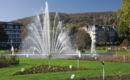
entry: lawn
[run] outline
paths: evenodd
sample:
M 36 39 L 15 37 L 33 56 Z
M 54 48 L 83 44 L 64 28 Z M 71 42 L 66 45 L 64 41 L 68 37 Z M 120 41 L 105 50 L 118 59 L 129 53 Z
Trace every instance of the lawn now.
M 106 50 L 98 50 L 97 48 L 96 52 L 99 53 L 106 53 L 108 51 Z M 85 50 L 86 53 L 91 53 L 91 52 L 90 48 L 89 50 Z
M 121 51 L 115 52 L 116 54 L 114 55 L 120 56 L 130 53 L 130 49 L 125 50 L 127 51 Z M 97 48 L 96 52 L 99 53 L 107 53 L 109 51 L 105 50 L 98 50 Z M 91 53 L 91 52 L 90 48 L 89 50 L 85 50 L 86 53 Z
M 115 55 L 119 56 L 124 55 L 130 53 L 130 49 L 125 50 L 127 51 L 120 52 L 122 51 L 117 52 L 117 54 Z
M 7 54 L 11 52 L 8 50 L 0 50 L 0 54 Z
M 55 72 L 45 73 L 33 74 L 23 75 L 19 75 L 13 76 L 14 72 L 15 74 L 16 72 L 21 70 L 21 68 L 25 68 L 25 69 L 30 67 L 42 64 L 46 64 L 46 65 L 48 64 L 48 60 L 46 59 L 41 59 L 25 58 L 20 58 L 20 64 L 16 66 L 11 66 L 4 68 L 0 68 L 0 80 L 65 80 L 65 79 L 70 77 L 73 74 L 77 75 L 76 76 L 76 78 L 83 77 L 95 77 L 102 76 L 102 67 L 101 62 L 89 61 L 80 61 L 80 67 L 83 68 L 88 68 L 91 70 L 77 71 L 73 71 L 69 72 L 71 71 L 65 72 Z M 130 64 L 128 63 L 117 63 L 109 62 L 105 62 L 105 72 L 108 77 L 109 74 L 110 76 L 117 75 L 118 75 L 120 71 L 122 74 L 123 75 L 130 74 Z M 60 66 L 66 66 L 73 65 L 73 67 L 76 67 L 77 64 L 75 63 L 78 61 L 74 60 L 57 59 L 52 59 L 51 61 L 51 65 Z

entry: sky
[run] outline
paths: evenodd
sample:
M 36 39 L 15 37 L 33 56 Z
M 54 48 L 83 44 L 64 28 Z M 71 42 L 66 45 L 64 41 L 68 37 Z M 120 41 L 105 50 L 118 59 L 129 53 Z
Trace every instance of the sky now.
M 44 9 L 45 5 L 45 1 L 47 1 L 49 6 L 49 11 L 52 12 L 57 12 L 70 13 L 74 13 L 91 12 L 95 12 L 112 11 L 116 11 L 117 8 L 121 8 L 122 4 L 121 0 L 0 0 L 0 21 L 10 21 L 22 18 L 27 17 L 34 15 L 35 15 L 36 12 L 40 11 L 41 7 Z

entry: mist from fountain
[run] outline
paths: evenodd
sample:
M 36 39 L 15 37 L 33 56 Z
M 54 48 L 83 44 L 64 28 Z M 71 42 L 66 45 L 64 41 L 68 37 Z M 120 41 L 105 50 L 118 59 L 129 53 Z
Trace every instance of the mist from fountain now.
M 95 26 L 91 26 L 93 27 L 90 29 L 92 29 L 90 33 L 91 39 L 91 53 L 94 54 L 96 53 L 96 43 L 95 45 L 96 41 L 96 27 Z
M 11 54 L 14 55 L 14 48 L 15 47 L 11 46 Z
M 58 13 L 57 12 L 54 18 L 53 26 L 50 26 L 50 20 L 49 15 L 48 4 L 46 1 L 45 6 L 45 10 L 43 14 L 42 12 L 42 18 L 40 17 L 38 13 L 36 16 L 35 15 L 32 21 L 27 27 L 26 35 L 24 36 L 24 40 L 22 41 L 22 45 L 21 45 L 23 53 L 24 54 L 29 55 L 33 55 L 37 54 L 49 56 L 50 55 L 58 55 L 71 54 L 75 54 L 75 51 L 74 51 L 70 41 L 70 39 L 68 35 L 68 33 L 64 28 L 62 24 L 62 21 L 59 21 Z

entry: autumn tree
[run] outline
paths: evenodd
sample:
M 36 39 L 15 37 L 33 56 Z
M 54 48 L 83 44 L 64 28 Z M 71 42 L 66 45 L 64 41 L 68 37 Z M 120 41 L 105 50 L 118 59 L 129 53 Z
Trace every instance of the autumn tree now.
M 118 27 L 118 31 L 119 35 L 127 38 L 130 37 L 130 0 L 122 0 L 123 4 L 122 2 L 123 5 L 121 6 L 123 7 L 117 10 L 117 15 L 119 19 Z
M 122 43 L 119 45 L 123 46 L 127 46 L 125 47 L 129 46 L 130 43 L 129 43 L 128 39 L 124 39 Z
M 83 29 L 79 29 L 81 30 L 77 30 L 79 31 L 75 33 L 74 36 L 74 45 L 76 48 L 83 49 L 90 47 L 91 41 L 90 35 L 84 30 Z

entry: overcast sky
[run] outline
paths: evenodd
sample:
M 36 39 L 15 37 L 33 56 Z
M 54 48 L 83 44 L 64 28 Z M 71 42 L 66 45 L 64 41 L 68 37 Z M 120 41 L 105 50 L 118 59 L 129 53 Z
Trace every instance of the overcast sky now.
M 116 11 L 117 8 L 121 8 L 122 5 L 121 0 L 47 0 L 48 2 L 49 6 L 49 10 L 52 12 L 56 12 L 73 13 L 88 12 L 92 12 L 109 11 Z M 40 10 L 40 8 L 45 6 L 45 2 L 46 0 L 0 0 L 0 21 L 9 21 L 18 19 L 30 16 L 35 15 L 35 12 Z

